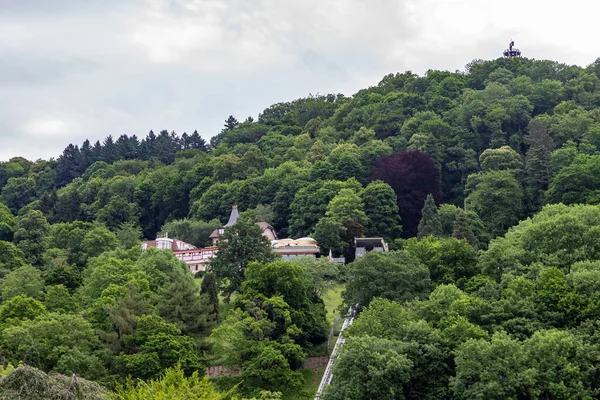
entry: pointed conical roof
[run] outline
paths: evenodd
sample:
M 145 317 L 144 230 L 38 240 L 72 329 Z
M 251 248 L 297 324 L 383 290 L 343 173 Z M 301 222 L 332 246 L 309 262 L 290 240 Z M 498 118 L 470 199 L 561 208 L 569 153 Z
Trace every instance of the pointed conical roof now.
M 237 221 L 239 217 L 239 213 L 236 205 L 234 205 L 233 204 L 232 209 L 229 219 L 227 223 L 224 227 L 228 227 L 234 225 Z

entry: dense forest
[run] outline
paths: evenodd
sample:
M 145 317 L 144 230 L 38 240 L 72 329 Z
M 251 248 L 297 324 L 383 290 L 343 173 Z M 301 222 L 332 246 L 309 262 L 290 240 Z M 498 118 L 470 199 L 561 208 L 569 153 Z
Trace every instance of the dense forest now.
M 352 306 L 357 314 L 334 366 L 334 378 L 324 395 L 324 399 L 600 399 L 600 337 L 597 330 L 600 306 L 600 60 L 585 68 L 548 61 L 515 58 L 470 62 L 464 72 L 428 71 L 422 77 L 409 72 L 386 75 L 378 84 L 348 97 L 340 94 L 316 95 L 270 106 L 254 119 L 227 118 L 222 131 L 206 142 L 197 132 L 179 134 L 165 130 L 142 137 L 126 135 L 68 145 L 57 159 L 31 161 L 18 156 L 0 164 L 0 348 L 3 364 L 0 393 L 15 400 L 23 382 L 56 380 L 63 385 L 67 375 L 80 377 L 85 398 L 136 399 L 302 399 L 310 397 L 320 373 L 303 368 L 307 356 L 327 355 L 339 327 L 336 319 Z M 140 241 L 165 234 L 203 248 L 213 230 L 226 222 L 233 204 L 242 211 L 240 221 L 227 229 L 207 273 L 192 274 L 169 250 L 140 249 Z M 329 263 L 326 257 L 279 260 L 254 222 L 270 222 L 280 238 L 314 237 L 322 254 L 345 258 L 346 264 Z M 354 237 L 385 237 L 391 252 L 372 252 L 355 260 Z M 239 369 L 240 375 L 209 379 L 203 376 L 208 365 Z M 40 394 L 60 390 L 40 386 Z

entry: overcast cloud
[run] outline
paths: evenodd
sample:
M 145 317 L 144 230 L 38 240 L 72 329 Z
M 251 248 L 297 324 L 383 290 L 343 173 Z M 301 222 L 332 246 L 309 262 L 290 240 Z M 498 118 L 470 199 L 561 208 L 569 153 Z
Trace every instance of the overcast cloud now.
M 470 60 L 498 58 L 512 36 L 524 56 L 586 66 L 600 56 L 600 44 L 597 40 L 596 21 L 600 6 L 591 1 L 475 0 L 308 0 L 298 1 L 264 0 L 0 0 L 0 161 L 20 154 L 30 159 L 57 157 L 68 143 L 101 140 L 108 135 L 135 134 L 142 138 L 151 130 L 199 131 L 206 140 L 220 131 L 224 120 L 231 114 L 240 119 L 256 115 L 271 104 L 317 93 L 343 93 L 349 96 L 361 88 L 374 85 L 387 73 L 409 70 L 421 74 L 430 69 L 462 70 Z

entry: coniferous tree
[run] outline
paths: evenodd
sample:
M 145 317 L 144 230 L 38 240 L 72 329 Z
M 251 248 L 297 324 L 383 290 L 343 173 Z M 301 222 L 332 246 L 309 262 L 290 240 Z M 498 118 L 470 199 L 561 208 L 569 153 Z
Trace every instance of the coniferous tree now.
M 432 194 L 429 194 L 426 199 L 422 211 L 422 217 L 420 222 L 418 226 L 418 237 L 433 236 L 442 236 L 442 230 L 441 223 L 437 214 L 437 208 Z
M 473 229 L 467 217 L 466 213 L 459 213 L 454 223 L 454 225 L 452 237 L 458 239 L 464 239 L 468 241 L 475 249 L 478 249 L 479 245 L 478 241 L 473 232 Z
M 94 145 L 92 149 L 92 154 L 91 161 L 92 163 L 96 161 L 103 160 L 102 155 L 103 149 L 102 145 L 98 139 L 94 144 Z
M 548 133 L 546 124 L 542 121 L 538 120 L 533 120 L 529 126 L 530 133 L 524 139 L 525 143 L 530 145 L 525 157 L 526 185 L 526 192 L 528 207 L 530 212 L 534 212 L 539 210 L 544 192 L 547 190 L 552 178 L 551 157 L 552 152 L 555 148 L 554 142 Z
M 190 142 L 190 148 L 195 149 L 197 149 L 206 152 L 208 151 L 208 148 L 206 142 L 199 134 L 196 130 L 195 130 L 189 138 Z
M 93 149 L 91 145 L 89 140 L 86 139 L 82 144 L 80 148 L 81 156 L 81 163 L 80 174 L 82 174 L 88 166 L 92 164 L 95 160 L 94 161 Z
M 165 287 L 162 291 L 158 307 L 159 315 L 169 322 L 174 324 L 184 333 L 190 335 L 207 335 L 214 324 L 213 306 L 210 302 L 209 297 L 204 295 L 200 296 L 196 286 L 192 279 L 187 278 L 183 279 L 177 279 L 173 282 Z
M 119 156 L 117 152 L 117 147 L 111 134 L 104 141 L 102 151 L 102 160 L 110 164 L 111 163 L 117 160 Z
M 232 130 L 239 125 L 239 121 L 231 115 L 230 115 L 225 122 L 225 125 L 224 123 L 225 130 Z
M 209 272 L 204 275 L 201 285 L 200 295 L 207 297 L 209 303 L 213 308 L 210 313 L 214 316 L 214 319 L 218 324 L 219 320 L 219 301 L 217 283 L 216 278 L 214 274 Z

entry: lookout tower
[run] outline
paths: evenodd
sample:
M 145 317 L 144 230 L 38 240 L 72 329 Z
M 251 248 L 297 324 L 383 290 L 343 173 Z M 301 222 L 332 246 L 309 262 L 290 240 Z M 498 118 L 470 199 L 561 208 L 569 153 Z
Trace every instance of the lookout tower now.
M 514 43 L 513 39 L 509 44 L 509 48 L 504 50 L 503 55 L 506 58 L 511 58 L 520 57 L 522 52 L 518 49 L 514 47 Z

